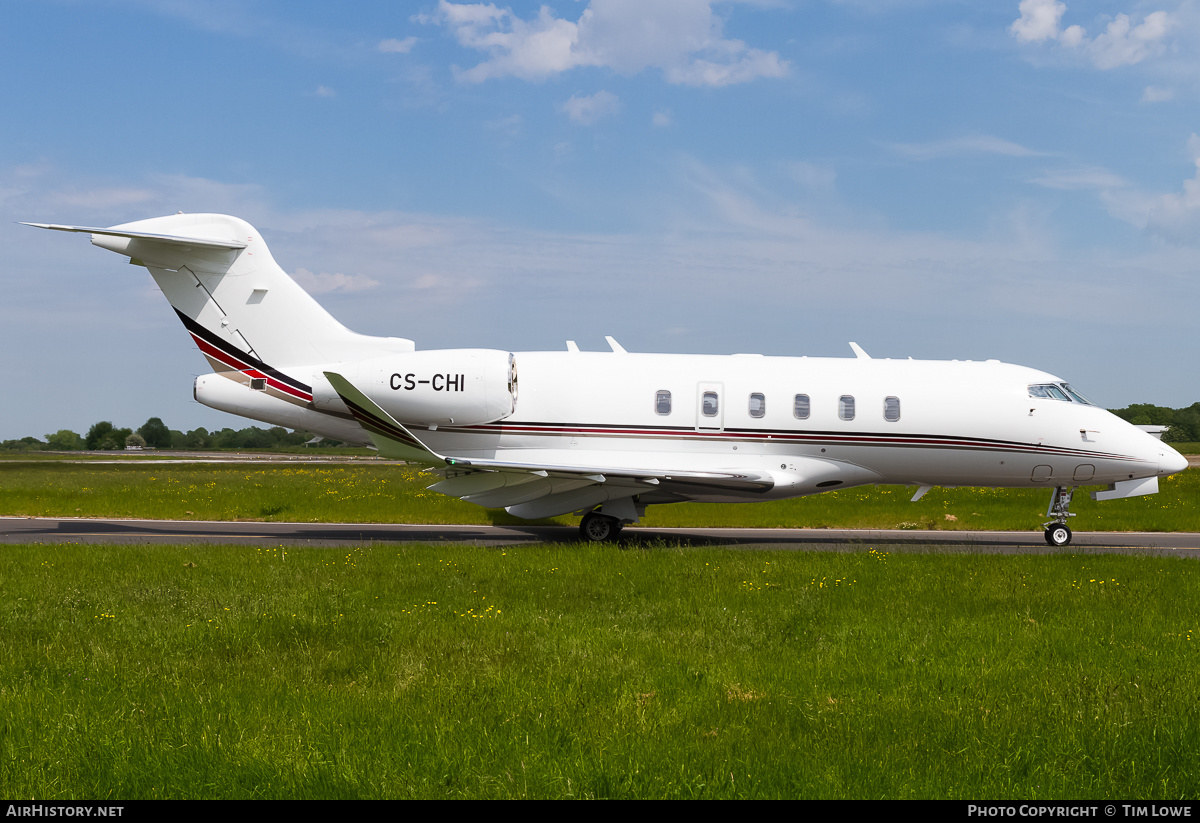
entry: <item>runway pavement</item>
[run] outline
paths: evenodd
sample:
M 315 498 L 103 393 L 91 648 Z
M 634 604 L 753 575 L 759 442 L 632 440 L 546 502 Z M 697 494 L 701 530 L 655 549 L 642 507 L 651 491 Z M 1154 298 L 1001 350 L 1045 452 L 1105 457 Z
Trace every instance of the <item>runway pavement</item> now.
M 238 522 L 28 518 L 0 517 L 0 543 L 144 544 L 205 545 L 219 544 L 284 545 L 291 547 L 410 543 L 457 543 L 484 547 L 579 542 L 578 530 L 570 527 L 509 525 L 499 526 Z M 891 551 L 1049 554 L 1072 553 L 1121 553 L 1200 557 L 1200 533 L 1077 532 L 1070 547 L 1050 548 L 1040 532 L 998 532 L 795 529 L 673 529 L 629 527 L 623 532 L 621 546 L 628 548 L 651 548 L 663 545 L 713 546 L 814 551 L 857 551 L 883 547 Z

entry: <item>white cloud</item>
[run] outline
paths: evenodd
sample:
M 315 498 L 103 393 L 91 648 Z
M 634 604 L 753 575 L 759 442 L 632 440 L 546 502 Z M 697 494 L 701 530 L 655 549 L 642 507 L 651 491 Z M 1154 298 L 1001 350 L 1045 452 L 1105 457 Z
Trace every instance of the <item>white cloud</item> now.
M 1119 13 L 1103 34 L 1097 36 L 1090 46 L 1094 62 L 1101 70 L 1126 65 L 1136 64 L 1152 54 L 1158 53 L 1162 48 L 1162 42 L 1171 26 L 1171 19 L 1165 11 L 1157 11 L 1148 15 L 1140 25 L 1132 26 L 1129 16 Z
M 332 88 L 320 84 L 314 92 L 317 97 L 326 98 L 332 98 L 336 97 L 336 93 Z
M 1066 4 L 1055 0 L 1021 0 L 1019 5 L 1020 17 L 1009 27 L 1012 34 L 1021 42 L 1056 41 L 1068 49 L 1084 54 L 1098 68 L 1104 70 L 1138 63 L 1165 50 L 1165 41 L 1176 21 L 1165 11 L 1155 11 L 1148 14 L 1136 26 L 1128 14 L 1117 14 L 1108 24 L 1104 32 L 1090 39 L 1083 27 L 1075 24 L 1060 30 L 1061 19 L 1067 9 Z
M 1170 89 L 1154 86 L 1147 86 L 1144 90 L 1140 102 L 1149 103 L 1166 102 L 1174 99 L 1174 91 Z
M 304 268 L 298 268 L 292 276 L 305 290 L 312 294 L 320 294 L 334 292 L 357 292 L 379 287 L 379 282 L 371 278 L 359 275 L 348 275 L 341 273 L 316 273 Z
M 90 189 L 78 189 L 71 187 L 49 193 L 44 200 L 57 209 L 81 209 L 88 212 L 121 209 L 132 206 L 153 203 L 157 193 L 145 188 L 129 187 L 102 187 Z
M 1200 245 L 1200 137 L 1193 133 L 1188 142 L 1188 149 L 1196 171 L 1192 178 L 1183 181 L 1181 192 L 1159 195 L 1151 206 L 1147 219 L 1146 227 L 1149 232 L 1175 244 L 1191 246 Z
M 670 126 L 673 122 L 673 117 L 671 111 L 660 111 L 655 111 L 652 117 L 652 125 L 657 128 L 664 128 Z
M 948 156 L 976 154 L 991 154 L 1015 157 L 1041 156 L 1043 153 L 991 135 L 971 135 L 963 137 L 920 143 L 892 144 L 892 148 L 899 153 L 915 159 L 930 159 Z
M 378 51 L 386 53 L 397 53 L 408 54 L 417 42 L 417 38 L 413 35 L 402 40 L 392 38 L 381 41 L 378 45 Z
M 803 190 L 810 192 L 828 193 L 834 191 L 836 186 L 837 174 L 833 168 L 804 161 L 796 161 L 786 165 L 786 169 L 790 177 L 801 186 Z
M 1047 171 L 1029 181 L 1047 188 L 1068 191 L 1092 191 L 1111 217 L 1136 227 L 1174 246 L 1200 247 L 1200 136 L 1192 134 L 1187 144 L 1190 160 L 1195 169 L 1193 176 L 1182 182 L 1181 191 L 1164 193 L 1145 191 L 1121 176 L 1102 168 L 1086 167 Z
M 1021 42 L 1038 42 L 1048 39 L 1056 39 L 1059 34 L 1059 22 L 1066 9 L 1066 4 L 1053 0 L 1021 0 L 1019 7 L 1021 17 L 1010 26 L 1010 30 Z
M 607 116 L 615 114 L 619 111 L 620 105 L 618 98 L 611 93 L 603 90 L 593 95 L 581 97 L 574 95 L 562 104 L 560 108 L 567 114 L 572 121 L 584 125 L 590 125 Z
M 487 121 L 483 124 L 485 129 L 492 132 L 497 132 L 511 138 L 518 136 L 521 132 L 524 124 L 524 118 L 517 113 Z
M 512 11 L 489 4 L 458 4 L 440 0 L 436 14 L 415 16 L 416 21 L 447 26 L 461 46 L 488 54 L 490 58 L 472 68 L 455 72 L 461 81 L 478 82 L 511 75 L 528 80 L 541 80 L 576 68 L 588 66 L 606 67 L 625 74 L 634 74 L 649 68 L 660 68 L 669 83 L 689 85 L 722 86 L 745 82 L 761 77 L 784 77 L 789 66 L 778 54 L 748 47 L 743 41 L 723 38 L 721 21 L 712 11 L 713 0 L 661 0 L 652 4 L 633 0 L 592 0 L 576 22 L 557 17 L 544 5 L 531 21 L 516 16 Z
M 1125 179 L 1105 169 L 1093 167 L 1066 169 L 1046 171 L 1031 180 L 1034 184 L 1058 190 L 1101 190 L 1126 188 L 1130 185 Z

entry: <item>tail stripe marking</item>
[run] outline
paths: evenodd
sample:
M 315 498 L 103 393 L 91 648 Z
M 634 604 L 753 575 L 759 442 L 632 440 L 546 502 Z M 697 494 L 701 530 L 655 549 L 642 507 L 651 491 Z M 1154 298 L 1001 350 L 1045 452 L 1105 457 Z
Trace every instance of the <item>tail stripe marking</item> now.
M 221 339 L 195 321 L 176 309 L 177 314 L 192 337 L 198 348 L 207 356 L 251 377 L 266 379 L 269 386 L 306 402 L 311 402 L 313 398 L 310 386 L 275 369 Z

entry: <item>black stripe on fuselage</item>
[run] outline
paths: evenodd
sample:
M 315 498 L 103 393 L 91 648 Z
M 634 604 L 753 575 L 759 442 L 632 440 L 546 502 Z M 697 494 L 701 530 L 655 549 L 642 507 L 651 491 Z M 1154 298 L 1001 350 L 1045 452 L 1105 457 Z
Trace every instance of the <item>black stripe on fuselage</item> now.
M 892 432 L 854 432 L 731 428 L 708 430 L 657 425 L 641 426 L 619 426 L 600 424 L 559 424 L 540 422 L 505 422 L 468 427 L 444 428 L 440 430 L 474 434 L 604 437 L 654 439 L 665 441 L 690 440 L 848 446 L 871 446 L 901 448 L 926 448 L 1027 453 L 1098 459 L 1139 460 L 1133 456 L 1014 441 L 954 435 L 920 434 Z
M 244 364 L 248 367 L 262 372 L 271 377 L 311 396 L 312 387 L 268 365 L 219 337 L 206 328 L 177 309 L 174 309 L 189 333 L 201 339 L 214 348 Z
M 339 394 L 340 398 L 350 411 L 355 420 L 368 431 L 399 442 L 422 451 L 428 451 L 423 445 L 407 432 L 387 421 L 380 418 L 348 398 Z

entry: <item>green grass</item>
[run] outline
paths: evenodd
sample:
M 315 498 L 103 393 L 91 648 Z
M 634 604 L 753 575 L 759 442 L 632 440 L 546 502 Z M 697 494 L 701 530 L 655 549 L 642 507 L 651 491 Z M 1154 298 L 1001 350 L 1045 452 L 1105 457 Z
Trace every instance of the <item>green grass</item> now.
M 0 462 L 0 514 L 55 517 L 118 517 L 164 519 L 488 524 L 522 522 L 500 510 L 488 510 L 425 490 L 437 478 L 403 466 L 374 463 L 297 464 L 164 464 L 151 461 L 131 461 L 114 464 L 28 463 Z M 909 502 L 916 488 L 885 486 L 850 489 L 790 500 L 748 504 L 676 504 L 650 507 L 642 524 L 651 527 L 789 527 L 945 529 L 950 530 L 1028 530 L 1041 528 L 1050 490 L 953 489 L 935 488 L 916 503 Z M 1096 504 L 1082 489 L 1075 495 L 1073 528 L 1088 531 L 1200 531 L 1200 471 L 1190 470 L 1161 480 L 1159 494 Z M 545 522 L 574 523 L 577 519 L 568 516 Z
M 1200 748 L 1197 602 L 1200 568 L 1192 561 L 1155 557 L 780 553 L 661 547 L 632 551 L 580 544 L 493 549 L 450 546 L 365 546 L 351 550 L 226 547 L 0 546 L 0 795 L 33 799 L 491 797 L 925 797 L 1006 799 L 1196 798 L 1200 791 L 1194 753 Z

